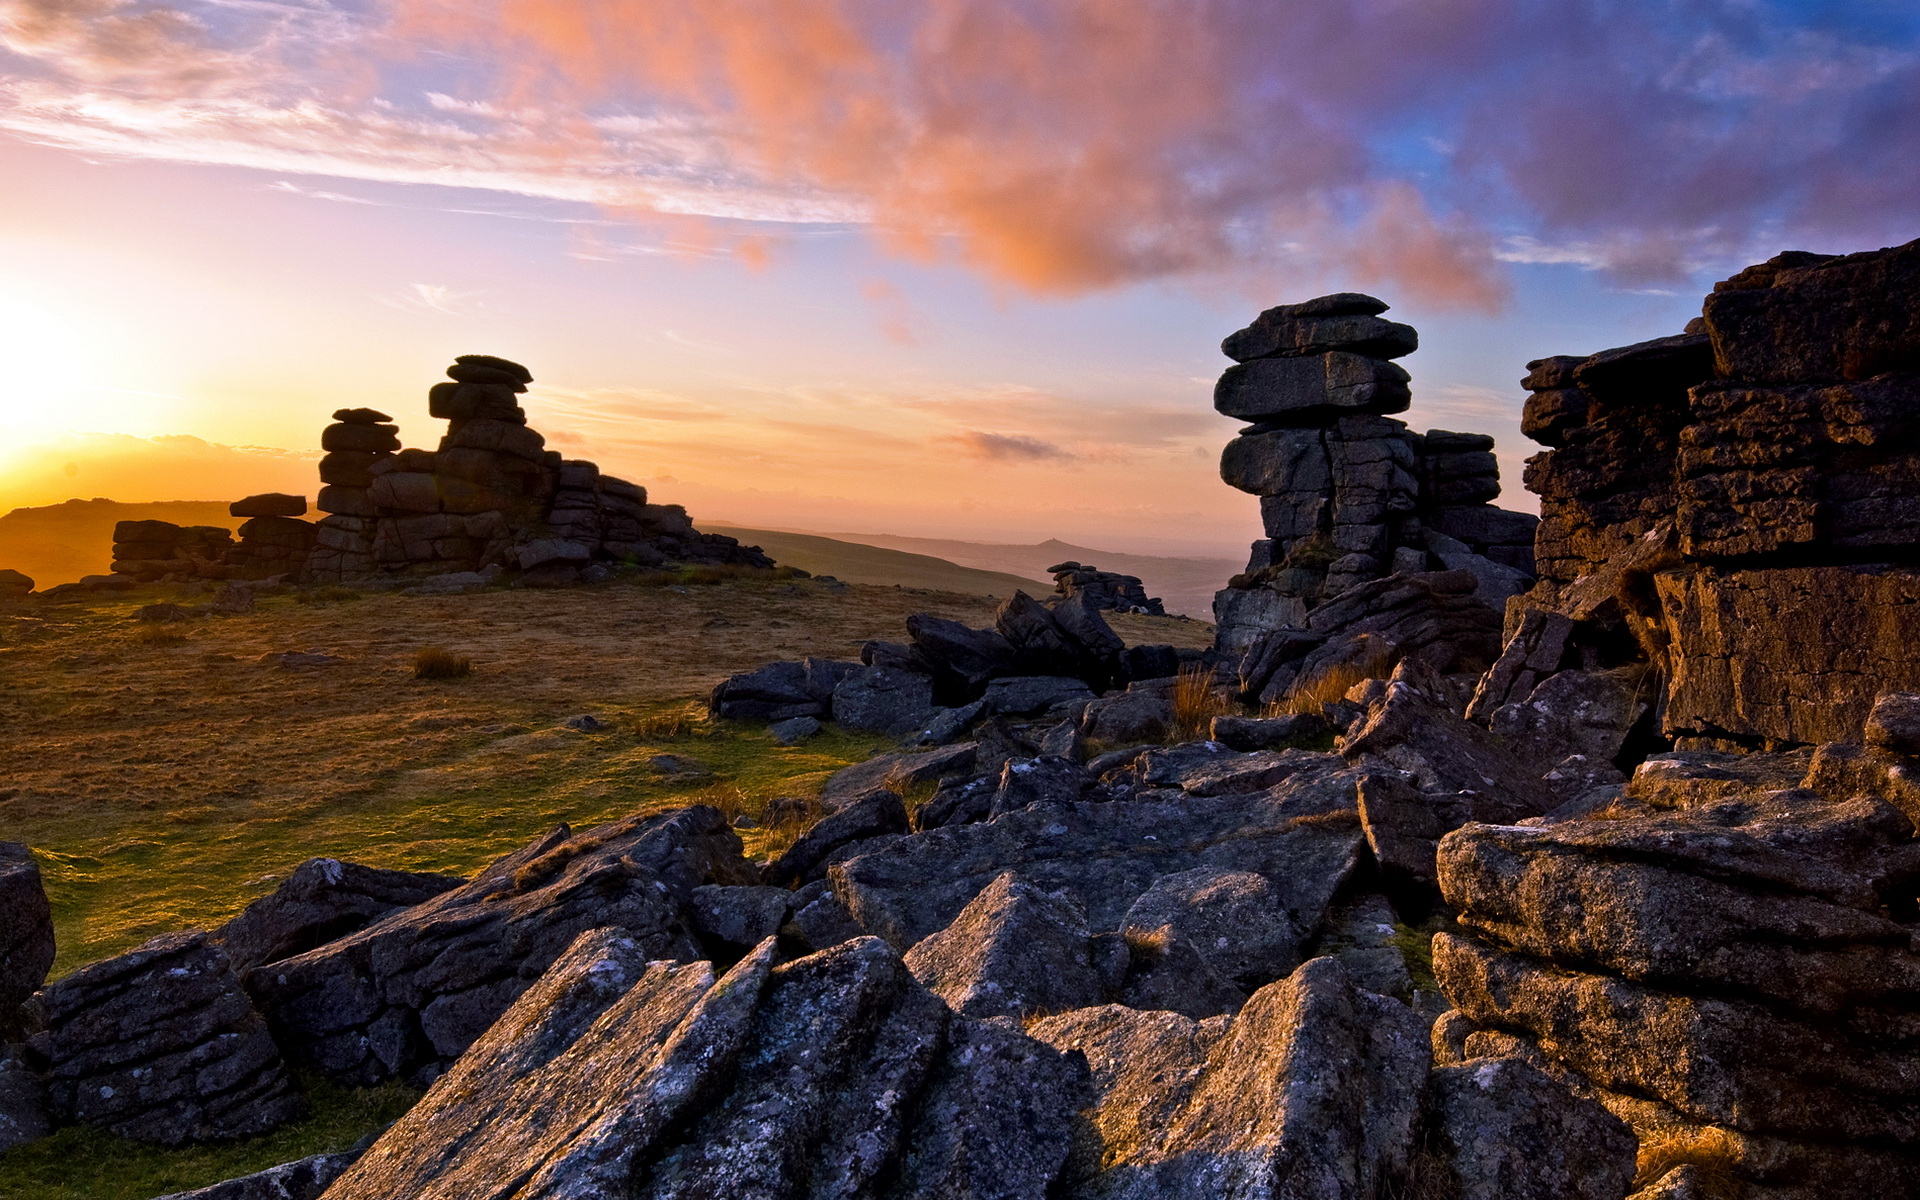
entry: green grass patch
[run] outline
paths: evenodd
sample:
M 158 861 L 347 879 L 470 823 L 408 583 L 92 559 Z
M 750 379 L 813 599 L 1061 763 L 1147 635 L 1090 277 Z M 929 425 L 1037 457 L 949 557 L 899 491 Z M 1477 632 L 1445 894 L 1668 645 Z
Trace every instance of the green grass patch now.
M 758 725 L 654 719 L 685 708 L 683 702 L 604 711 L 605 733 L 579 733 L 559 727 L 476 731 L 436 762 L 400 764 L 367 793 L 298 804 L 206 805 L 29 820 L 7 835 L 33 845 L 53 909 L 57 944 L 56 977 L 86 963 L 120 953 L 159 933 L 218 926 L 279 883 L 304 859 L 322 855 L 396 869 L 469 875 L 563 822 L 581 828 L 642 812 L 695 803 L 713 803 L 730 813 L 754 816 L 761 827 L 741 831 L 749 856 L 761 856 L 781 839 L 762 819 L 769 801 L 780 796 L 815 797 L 829 774 L 893 745 L 883 737 L 827 729 L 800 746 L 781 747 Z M 651 729 L 662 735 L 644 739 L 634 731 Z
M 1443 913 L 1437 913 L 1417 926 L 1396 922 L 1389 943 L 1401 953 L 1416 991 L 1438 993 L 1440 989 L 1434 976 L 1432 942 L 1435 934 L 1453 930 L 1455 926 L 1452 920 Z
M 86 1127 L 70 1127 L 42 1140 L 0 1154 L 0 1200 L 145 1200 L 160 1195 L 197 1188 L 317 1154 L 343 1151 L 402 1116 L 418 1097 L 419 1091 L 397 1083 L 369 1089 L 349 1089 L 315 1077 L 300 1081 L 312 1109 L 307 1118 L 257 1138 L 169 1150 L 128 1140 Z

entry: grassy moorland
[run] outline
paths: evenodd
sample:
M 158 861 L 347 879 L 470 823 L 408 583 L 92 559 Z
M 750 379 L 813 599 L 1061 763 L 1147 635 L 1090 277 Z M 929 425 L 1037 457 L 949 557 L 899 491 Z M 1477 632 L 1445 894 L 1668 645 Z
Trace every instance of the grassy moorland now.
M 856 656 L 861 640 L 902 637 L 906 615 L 924 610 L 985 626 L 995 601 L 979 596 L 750 576 L 717 582 L 429 597 L 330 589 L 263 596 L 252 614 L 151 623 L 134 618 L 143 604 L 204 602 L 206 594 L 165 585 L 67 602 L 31 601 L 0 615 L 0 838 L 33 845 L 55 913 L 59 974 L 167 931 L 221 924 L 305 860 L 320 854 L 397 868 L 467 874 L 562 822 L 583 826 L 643 810 L 700 801 L 757 816 L 774 796 L 815 794 L 829 773 L 887 747 L 884 739 L 829 730 L 800 747 L 779 747 L 760 726 L 706 721 L 701 699 L 717 680 L 776 658 Z M 79 1128 L 0 1156 L 0 1200 L 138 1200 L 351 1144 L 411 1103 L 406 1088 L 351 1091 L 307 1080 L 312 1118 L 249 1142 L 166 1153 Z M 1129 641 L 1204 644 L 1211 627 L 1184 621 L 1126 616 L 1113 623 Z M 464 678 L 416 680 L 415 655 L 437 645 L 473 663 Z M 289 669 L 270 657 L 288 651 L 325 652 L 333 664 Z M 773 850 L 767 831 L 747 830 L 748 853 Z M 565 725 L 589 713 L 606 727 L 589 733 Z

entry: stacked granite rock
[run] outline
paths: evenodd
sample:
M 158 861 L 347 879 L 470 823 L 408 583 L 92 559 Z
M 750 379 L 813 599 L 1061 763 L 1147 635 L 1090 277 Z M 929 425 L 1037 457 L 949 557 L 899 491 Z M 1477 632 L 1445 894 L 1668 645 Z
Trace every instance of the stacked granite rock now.
M 324 434 L 320 507 L 331 515 L 322 521 L 306 575 L 316 582 L 342 582 L 383 574 L 417 575 L 471 572 L 492 568 L 520 571 L 529 584 L 579 581 L 596 563 L 653 566 L 667 561 L 772 566 L 767 557 L 724 536 L 700 534 L 679 506 L 649 504 L 645 488 L 602 474 L 591 462 L 563 460 L 528 423 L 518 398 L 533 378 L 524 366 L 491 356 L 470 355 L 457 358 L 446 381 L 429 390 L 429 412 L 450 422 L 437 450 L 403 449 L 388 416 L 370 409 L 341 410 Z
M 230 515 L 246 519 L 239 529 L 240 541 L 226 557 L 230 577 L 261 579 L 297 573 L 303 569 L 314 545 L 316 529 L 313 523 L 299 519 L 307 513 L 306 497 L 277 493 L 266 493 L 245 498 L 230 505 Z
M 112 572 L 142 582 L 173 582 L 224 577 L 227 557 L 233 547 L 232 533 L 225 528 L 208 526 L 185 526 L 158 520 L 118 521 L 114 533 Z
M 1048 568 L 1055 581 L 1057 595 L 1069 599 L 1084 593 L 1093 607 L 1103 610 L 1166 615 L 1161 601 L 1148 595 L 1139 577 L 1100 570 L 1093 566 L 1067 561 Z
M 1920 317 L 1920 241 L 1900 247 L 1840 257 L 1789 252 L 1718 283 L 1688 333 L 1589 356 L 1538 360 L 1528 378 L 1527 431 L 1552 449 L 1529 460 L 1526 485 L 1543 499 L 1537 548 L 1541 581 L 1525 607 L 1573 621 L 1567 629 L 1517 613 L 1508 671 L 1492 682 L 1511 688 L 1521 658 L 1536 677 L 1562 665 L 1645 661 L 1665 680 L 1664 734 L 1693 746 L 1784 746 L 1856 739 L 1876 690 L 1920 687 L 1920 641 L 1912 615 L 1920 607 Z
M 1473 578 L 1470 603 L 1443 602 L 1423 640 L 1442 669 L 1473 665 L 1489 652 L 1489 614 L 1531 584 L 1532 517 L 1491 507 L 1500 489 L 1490 436 L 1436 430 L 1418 435 L 1387 414 L 1404 411 L 1411 402 L 1408 372 L 1390 361 L 1418 348 L 1414 329 L 1379 317 L 1389 306 L 1367 295 L 1343 293 L 1268 310 L 1221 345 L 1238 364 L 1224 372 L 1214 394 L 1218 412 L 1252 422 L 1222 452 L 1221 477 L 1231 486 L 1260 496 L 1266 538 L 1254 544 L 1247 570 L 1216 596 L 1217 651 L 1232 662 L 1259 661 L 1249 674 L 1270 679 L 1276 653 L 1293 649 L 1297 659 L 1326 637 L 1314 633 L 1311 613 L 1355 588 L 1386 577 L 1464 570 Z M 1451 583 L 1428 594 L 1455 598 L 1460 590 Z
M 318 467 L 322 486 L 315 506 L 328 515 L 318 522 L 314 547 L 306 563 L 306 576 L 313 581 L 332 582 L 369 575 L 374 567 L 372 539 L 373 519 L 378 511 L 371 495 L 375 467 L 390 464 L 400 449 L 398 430 L 388 415 L 368 407 L 336 410 L 333 423 L 322 432 L 322 447 L 326 452 Z

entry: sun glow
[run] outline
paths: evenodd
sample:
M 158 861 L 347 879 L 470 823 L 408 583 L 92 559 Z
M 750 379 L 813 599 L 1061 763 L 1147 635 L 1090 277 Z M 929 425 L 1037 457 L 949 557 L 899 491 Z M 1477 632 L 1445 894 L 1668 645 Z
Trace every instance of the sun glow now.
M 0 401 L 0 429 L 13 441 L 72 432 L 108 432 L 146 434 L 164 431 L 175 414 L 175 397 L 116 388 L 110 367 L 114 357 L 113 340 L 102 327 L 71 308 L 27 299 L 28 289 L 0 277 L 0 360 L 7 380 Z

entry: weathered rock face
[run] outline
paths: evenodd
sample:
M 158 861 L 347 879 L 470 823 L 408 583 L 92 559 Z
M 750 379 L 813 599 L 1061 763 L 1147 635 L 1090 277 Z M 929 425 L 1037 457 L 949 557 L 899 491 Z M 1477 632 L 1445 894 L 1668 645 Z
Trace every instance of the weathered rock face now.
M 1487 1037 L 1502 1036 L 1587 1089 L 1648 1139 L 1685 1127 L 1720 1127 L 1735 1146 L 1735 1168 L 1763 1197 L 1816 1196 L 1834 1159 L 1852 1159 L 1845 1176 L 1867 1192 L 1912 1196 L 1920 1141 L 1920 972 L 1913 940 L 1911 893 L 1920 855 L 1908 812 L 1919 812 L 1909 759 L 1851 746 L 1787 755 L 1676 754 L 1648 760 L 1609 817 L 1534 826 L 1467 825 L 1439 842 L 1439 881 L 1463 931 L 1435 938 L 1435 973 L 1449 998 Z
M 1790 252 L 1719 283 L 1689 333 L 1580 358 L 1553 358 L 1530 364 L 1527 432 L 1553 448 L 1529 461 L 1527 487 L 1541 495 L 1542 522 L 1535 546 L 1542 582 L 1522 608 L 1572 619 L 1570 631 L 1525 624 L 1527 671 L 1537 681 L 1559 668 L 1648 663 L 1662 691 L 1661 732 L 1681 745 L 1775 748 L 1857 738 L 1874 693 L 1920 686 L 1912 629 L 1920 532 L 1920 332 L 1905 299 L 1920 293 L 1920 243 L 1841 258 Z M 1476 716 L 1518 699 L 1516 657 Z
M 1386 415 L 1407 408 L 1410 397 L 1407 372 L 1387 361 L 1417 348 L 1414 330 L 1377 317 L 1387 306 L 1371 297 L 1343 294 L 1269 310 L 1222 345 L 1240 364 L 1225 372 L 1214 397 L 1218 411 L 1253 423 L 1223 451 L 1220 474 L 1229 485 L 1259 496 L 1267 539 L 1255 543 L 1247 571 L 1216 597 L 1217 650 L 1233 659 L 1269 657 L 1274 634 L 1313 632 L 1321 643 L 1330 635 L 1309 625 L 1316 608 L 1340 598 L 1355 608 L 1352 588 L 1385 577 L 1433 570 L 1464 571 L 1475 578 L 1476 606 L 1491 611 L 1531 583 L 1533 518 L 1489 507 L 1500 490 L 1490 436 L 1433 430 L 1422 437 Z
M 288 1053 L 346 1081 L 372 1082 L 425 1070 L 430 1074 L 461 1054 L 584 929 L 612 926 L 623 930 L 656 959 L 691 959 L 700 955 L 684 908 L 696 887 L 712 883 L 758 883 L 757 871 L 740 856 L 741 843 L 719 811 L 704 806 L 627 820 L 576 834 L 564 827 L 494 864 L 467 883 L 303 954 L 249 970 L 244 980 Z
M 1621 1200 L 1635 1176 L 1635 1138 L 1628 1127 L 1595 1102 L 1575 1095 L 1543 1072 L 1516 1058 L 1483 1058 L 1433 1070 L 1427 1099 L 1430 1152 L 1440 1161 L 1431 1167 L 1461 1200 Z
M 1057 1194 L 1081 1200 L 1252 1200 L 1267 1197 L 1323 1198 L 1380 1196 L 1405 1183 L 1430 1061 L 1423 1024 L 1399 1002 L 1356 989 L 1340 962 L 1324 957 L 1311 960 L 1287 979 L 1263 987 L 1236 1015 L 1197 1022 L 1174 1013 L 1109 1006 L 1081 1010 L 1036 1022 L 1031 1034 L 1057 1048 L 1082 1052 L 1092 1069 L 1096 1096 Z
M 23 1046 L 0 1044 L 0 1152 L 41 1138 L 52 1132 L 53 1125 L 44 1084 L 27 1063 Z
M 38 869 L 27 845 L 0 841 L 0 1041 L 4 1041 L 15 1023 L 14 1010 L 44 983 L 56 953 L 51 912 Z
M 978 1018 L 1057 1012 L 1103 1003 L 1108 989 L 1093 961 L 1084 911 L 1072 895 L 1040 891 L 1008 871 L 983 889 L 945 929 L 922 940 L 906 955 L 905 964 L 917 979 L 962 1016 Z
M 43 1068 L 52 1112 L 58 1121 L 92 1124 L 125 1137 L 169 1146 L 261 1134 L 305 1111 L 264 1022 L 240 986 L 218 945 L 204 932 L 160 936 L 123 956 L 90 964 L 38 992 L 31 1003 L 40 1030 L 28 1042 L 31 1059 Z
M 273 893 L 254 902 L 242 914 L 215 931 L 235 972 L 300 954 L 357 930 L 392 911 L 415 905 L 460 885 L 464 881 L 450 876 L 378 869 L 334 859 L 318 858 L 304 861 Z
M 1082 1103 L 1083 1077 L 1068 1059 L 1013 1031 L 958 1019 L 917 983 L 885 945 L 869 937 L 775 968 L 769 941 L 716 981 L 711 964 L 648 962 L 645 948 L 614 930 L 585 933 L 420 1102 L 332 1187 L 331 1200 L 511 1195 L 516 1197 L 765 1195 L 802 1197 L 987 1196 L 1041 1200 L 1067 1152 L 1071 1115 Z
M 1170 926 L 1221 976 L 1263 983 L 1291 968 L 1301 946 L 1319 931 L 1333 896 L 1357 863 L 1362 841 L 1354 814 L 1355 778 L 1333 755 L 1299 753 L 1239 755 L 1224 751 L 1190 753 L 1185 761 L 1137 762 L 1147 777 L 1164 779 L 1123 802 L 1039 802 L 984 823 L 952 825 L 909 836 L 839 863 L 828 872 L 835 893 L 864 928 L 905 950 L 948 927 L 1002 875 L 1014 871 L 1022 884 L 1044 892 L 1066 892 L 1084 908 L 1086 929 L 1097 935 L 1125 930 L 1143 936 Z

